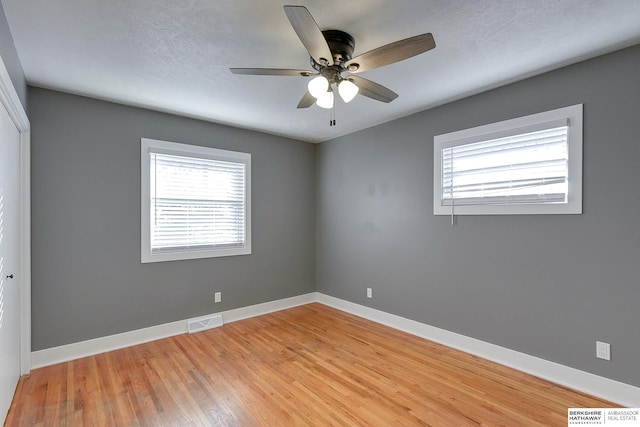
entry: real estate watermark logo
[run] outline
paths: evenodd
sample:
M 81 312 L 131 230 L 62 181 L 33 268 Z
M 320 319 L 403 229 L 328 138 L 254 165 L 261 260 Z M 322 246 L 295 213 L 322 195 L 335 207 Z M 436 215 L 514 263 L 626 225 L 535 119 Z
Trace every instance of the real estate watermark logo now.
M 629 427 L 640 427 L 640 408 L 568 408 L 568 426 L 607 426 L 618 427 L 622 426 Z

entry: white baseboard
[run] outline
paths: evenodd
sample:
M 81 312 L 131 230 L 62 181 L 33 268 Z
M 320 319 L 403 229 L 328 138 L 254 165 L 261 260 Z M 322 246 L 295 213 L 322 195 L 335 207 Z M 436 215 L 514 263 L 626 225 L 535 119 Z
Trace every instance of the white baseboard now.
M 317 302 L 420 337 L 469 353 L 570 388 L 590 394 L 627 407 L 640 408 L 640 388 L 582 371 L 499 346 L 408 319 L 371 308 L 319 293 L 317 297 Z
M 31 353 L 31 368 L 34 369 L 118 349 L 181 334 L 188 332 L 188 321 L 193 319 L 186 319 L 113 335 L 46 349 L 37 351 Z M 225 323 L 232 322 L 310 303 L 316 301 L 317 297 L 316 292 L 302 295 L 240 308 L 213 314 L 221 314 Z
M 509 349 L 378 310 L 319 293 L 310 293 L 298 296 L 231 310 L 214 314 L 221 314 L 225 323 L 232 322 L 290 308 L 315 302 L 323 304 L 391 327 L 504 365 L 579 391 L 630 407 L 640 407 L 640 388 L 572 368 Z M 180 334 L 187 333 L 187 322 L 193 319 L 187 319 L 142 329 L 37 351 L 31 353 L 33 369 L 160 339 Z

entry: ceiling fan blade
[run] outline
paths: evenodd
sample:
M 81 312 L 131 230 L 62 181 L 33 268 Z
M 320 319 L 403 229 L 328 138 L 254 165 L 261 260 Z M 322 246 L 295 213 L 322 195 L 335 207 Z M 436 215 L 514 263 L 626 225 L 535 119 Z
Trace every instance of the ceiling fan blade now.
M 345 65 L 348 70 L 353 73 L 358 73 L 387 65 L 401 61 L 435 48 L 435 42 L 431 33 L 426 33 L 391 43 L 367 52 L 348 61 Z
M 353 81 L 359 88 L 359 94 L 381 102 L 389 103 L 398 97 L 398 94 L 387 88 L 375 82 L 356 76 L 349 76 L 348 79 Z
M 327 65 L 333 65 L 333 57 L 330 49 L 320 29 L 312 16 L 305 6 L 297 6 L 285 5 L 284 10 L 293 28 L 310 55 L 317 63 Z
M 300 101 L 297 106 L 297 108 L 308 108 L 312 106 L 316 101 L 316 97 L 312 96 L 307 90 L 304 95 Z
M 300 76 L 307 77 L 313 74 L 313 72 L 308 70 L 283 69 L 267 68 L 230 68 L 230 71 L 235 74 L 254 75 L 284 76 Z

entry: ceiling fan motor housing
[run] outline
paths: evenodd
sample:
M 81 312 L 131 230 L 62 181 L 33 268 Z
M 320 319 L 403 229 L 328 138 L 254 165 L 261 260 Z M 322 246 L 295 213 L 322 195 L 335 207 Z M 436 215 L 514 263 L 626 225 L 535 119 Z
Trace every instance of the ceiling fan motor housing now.
M 352 57 L 355 46 L 355 39 L 349 34 L 339 30 L 326 30 L 321 32 L 326 40 L 333 57 L 334 64 L 338 66 L 342 70 L 345 62 L 349 61 Z M 318 71 L 325 65 L 323 64 L 319 64 L 311 57 L 311 64 L 314 69 Z

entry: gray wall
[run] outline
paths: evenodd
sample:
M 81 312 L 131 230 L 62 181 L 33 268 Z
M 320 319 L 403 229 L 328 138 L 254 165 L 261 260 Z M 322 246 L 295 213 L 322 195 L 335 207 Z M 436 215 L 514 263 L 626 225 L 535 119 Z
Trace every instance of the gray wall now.
M 37 88 L 29 88 L 32 135 L 32 291 L 33 351 L 42 349 L 315 291 L 315 146 L 306 143 Z M 252 153 L 252 255 L 145 264 L 140 264 L 140 141 L 143 137 Z M 213 291 L 222 291 L 222 303 L 213 304 Z
M 606 377 L 640 387 L 640 190 L 640 45 L 321 144 L 317 159 L 317 283 L 318 291 Z M 449 217 L 432 215 L 434 135 L 579 103 L 584 103 L 584 191 L 582 215 L 557 216 L 462 216 L 452 228 Z M 595 340 L 610 342 L 612 346 L 612 362 L 595 359 Z M 365 287 L 372 287 L 374 299 L 365 299 Z
M 0 2 L 0 55 L 8 72 L 12 82 L 23 106 L 27 111 L 27 87 L 24 74 L 13 40 L 2 4 Z

